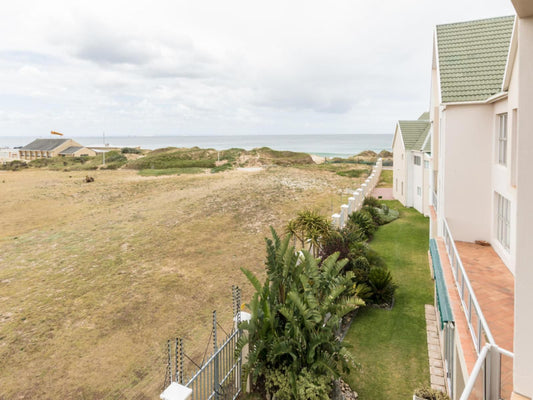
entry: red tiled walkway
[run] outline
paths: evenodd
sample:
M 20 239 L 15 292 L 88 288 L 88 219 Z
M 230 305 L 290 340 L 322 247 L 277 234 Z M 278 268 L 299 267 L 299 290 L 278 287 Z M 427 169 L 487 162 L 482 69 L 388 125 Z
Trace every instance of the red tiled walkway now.
M 380 198 L 383 200 L 394 200 L 392 193 L 392 188 L 375 188 L 372 192 L 372 196 L 376 198 Z
M 493 249 L 489 246 L 481 246 L 473 243 L 461 242 L 455 242 L 456 246 L 483 314 L 496 343 L 500 347 L 509 351 L 513 352 L 514 318 L 514 277 Z M 502 397 L 508 399 L 512 390 L 512 359 L 504 356 L 502 362 Z

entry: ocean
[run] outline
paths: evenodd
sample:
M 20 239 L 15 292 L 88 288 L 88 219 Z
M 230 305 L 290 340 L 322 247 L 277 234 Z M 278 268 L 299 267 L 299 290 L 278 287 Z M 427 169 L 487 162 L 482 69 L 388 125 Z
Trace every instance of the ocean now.
M 276 150 L 283 150 L 303 152 L 328 157 L 348 157 L 359 153 L 365 150 L 371 150 L 377 152 L 384 150 L 391 151 L 393 135 L 389 134 L 325 134 L 321 135 L 244 135 L 222 136 L 105 136 L 105 143 L 112 147 L 140 147 L 144 149 L 155 149 L 167 147 L 188 147 L 213 148 L 217 150 L 222 150 L 232 148 L 243 148 L 247 150 L 260 147 L 269 147 Z M 48 135 L 39 137 L 0 137 L 0 147 L 12 147 L 23 146 L 38 138 L 52 138 Z M 103 147 L 103 137 L 71 137 L 76 141 L 85 146 L 91 147 Z

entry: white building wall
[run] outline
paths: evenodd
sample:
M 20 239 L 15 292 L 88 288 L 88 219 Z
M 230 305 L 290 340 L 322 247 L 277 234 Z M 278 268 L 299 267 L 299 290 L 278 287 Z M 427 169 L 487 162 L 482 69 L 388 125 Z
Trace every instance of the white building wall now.
M 423 214 L 424 213 L 423 206 L 423 189 L 424 185 L 423 181 L 424 176 L 423 165 L 423 153 L 418 151 L 411 151 L 411 156 L 409 162 L 411 165 L 412 173 L 412 177 L 411 184 L 409 190 L 411 196 L 412 202 L 412 206 L 418 211 Z M 416 156 L 420 157 L 420 165 L 414 165 L 414 157 Z M 420 196 L 418 193 L 418 188 L 420 188 Z
M 519 108 L 518 113 L 517 179 L 516 210 L 517 217 L 516 228 L 515 302 L 514 369 L 514 390 L 518 393 L 533 399 L 533 320 L 532 316 L 533 298 L 533 247 L 531 235 L 533 224 L 533 180 L 531 176 L 531 158 L 533 151 L 533 67 L 533 17 L 519 19 L 517 70 L 519 85 L 517 92 Z
M 405 187 L 407 175 L 406 168 L 406 157 L 404 145 L 399 130 L 399 126 L 397 123 L 393 145 L 393 197 L 398 200 L 404 205 L 406 205 Z M 404 187 L 402 193 L 402 183 Z
M 444 146 L 441 163 L 440 174 L 444 188 L 444 215 L 454 236 L 455 240 L 473 242 L 477 240 L 490 241 L 492 224 L 490 219 L 493 194 L 491 190 L 492 143 L 493 122 L 492 105 L 463 105 L 453 106 L 447 105 L 445 115 L 445 128 L 441 130 L 441 141 Z

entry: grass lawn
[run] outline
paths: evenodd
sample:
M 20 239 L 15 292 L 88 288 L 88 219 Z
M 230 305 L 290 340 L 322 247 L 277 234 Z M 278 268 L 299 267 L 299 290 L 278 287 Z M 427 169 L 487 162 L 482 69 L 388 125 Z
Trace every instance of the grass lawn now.
M 384 187 L 391 187 L 392 189 L 393 177 L 393 171 L 391 170 L 382 170 L 378 184 L 376 187 L 380 188 Z
M 380 227 L 370 245 L 386 261 L 399 287 L 396 293 L 395 305 L 391 311 L 371 308 L 363 308 L 354 320 L 345 340 L 353 346 L 351 350 L 360 367 L 353 369 L 350 375 L 343 377 L 358 394 L 360 400 L 399 399 L 411 398 L 415 388 L 423 384 L 429 384 L 429 375 L 424 304 L 433 304 L 433 285 L 428 266 L 427 250 L 428 246 L 428 219 L 412 208 L 406 208 L 396 201 L 388 201 L 388 206 L 400 210 L 400 218 L 390 224 Z

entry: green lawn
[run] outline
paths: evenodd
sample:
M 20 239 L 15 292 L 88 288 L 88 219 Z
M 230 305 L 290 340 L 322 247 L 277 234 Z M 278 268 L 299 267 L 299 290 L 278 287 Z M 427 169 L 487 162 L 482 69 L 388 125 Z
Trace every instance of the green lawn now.
M 382 170 L 378 184 L 376 187 L 380 188 L 383 187 L 391 187 L 392 189 L 393 179 L 393 171 L 391 170 Z
M 423 384 L 429 384 L 429 372 L 427 348 L 424 304 L 433 304 L 433 284 L 428 265 L 428 220 L 412 208 L 406 208 L 396 201 L 388 201 L 388 206 L 400 210 L 400 218 L 390 224 L 380 227 L 370 245 L 385 260 L 393 275 L 398 286 L 394 308 L 390 311 L 381 309 L 367 308 L 362 309 L 354 320 L 345 340 L 353 346 L 351 350 L 359 366 L 344 378 L 359 395 L 359 400 L 402 399 L 411 399 L 415 388 Z

